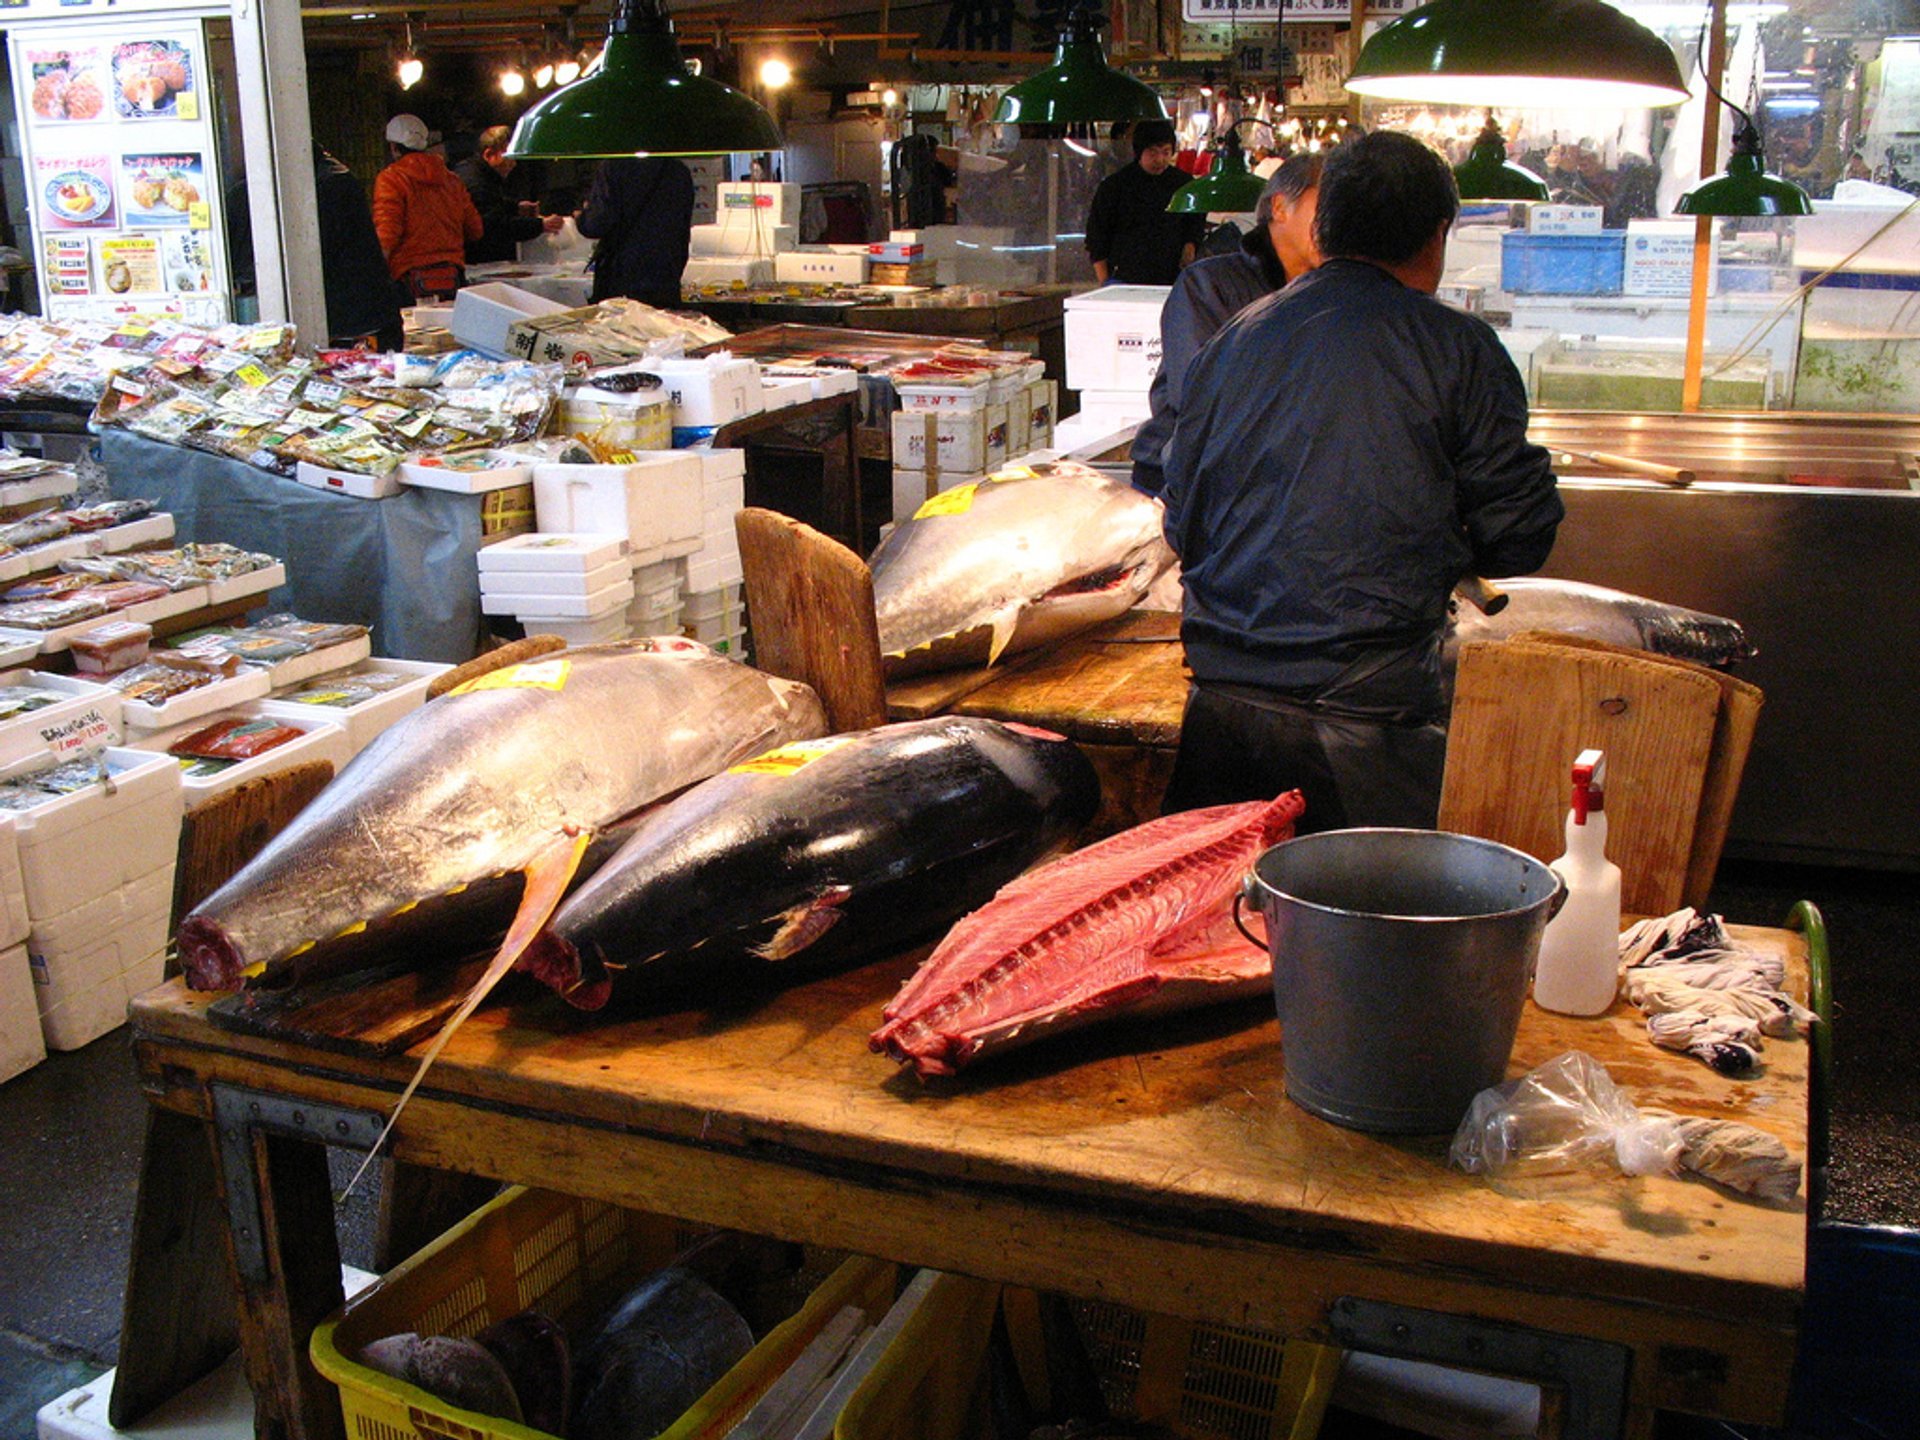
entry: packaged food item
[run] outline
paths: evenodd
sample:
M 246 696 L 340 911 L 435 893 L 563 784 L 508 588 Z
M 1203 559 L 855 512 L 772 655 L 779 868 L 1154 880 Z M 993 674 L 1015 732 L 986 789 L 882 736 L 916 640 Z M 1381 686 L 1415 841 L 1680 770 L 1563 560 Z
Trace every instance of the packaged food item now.
M 291 703 L 346 709 L 375 698 L 375 690 L 350 684 L 320 685 L 316 684 L 280 697 Z
M 114 676 L 111 682 L 127 700 L 155 706 L 163 705 L 172 698 L 212 683 L 219 677 L 206 672 L 180 668 L 164 664 L 149 662 L 129 668 Z
M 142 603 L 163 598 L 172 593 L 167 585 L 147 580 L 118 580 L 95 585 L 84 593 L 106 605 L 110 611 L 123 609 Z
M 72 637 L 69 646 L 77 672 L 93 674 L 116 674 L 148 660 L 153 631 L 149 624 L 131 621 L 112 621 Z
M 351 641 L 368 635 L 368 627 L 359 624 L 304 621 L 289 613 L 275 613 L 263 617 L 247 628 L 256 634 L 302 641 L 310 649 L 318 649 Z
M 0 540 L 17 548 L 25 548 L 63 537 L 71 532 L 71 524 L 53 511 L 23 518 L 0 526 Z
M 95 754 L 58 765 L 48 770 L 37 772 L 31 778 L 35 786 L 51 795 L 60 796 L 76 793 L 108 778 L 104 756 Z
M 59 598 L 0 605 L 0 626 L 40 630 L 50 630 L 107 613 L 107 605 L 84 592 Z
M 238 674 L 245 662 L 225 643 L 239 632 L 230 630 L 216 629 L 196 632 L 191 636 L 179 638 L 174 648 L 154 651 L 151 656 L 153 662 L 169 668 L 207 676 L 211 680 Z
M 213 776 L 242 762 L 232 759 L 192 756 L 182 756 L 178 758 L 182 776 L 189 778 L 205 778 Z
M 145 517 L 155 510 L 154 500 L 142 498 L 115 500 L 59 512 L 75 531 L 87 532 L 124 525 Z
M 39 710 L 56 703 L 64 697 L 54 692 L 30 685 L 12 685 L 0 687 L 0 720 L 10 719 Z
M 248 759 L 300 738 L 306 732 L 282 722 L 266 718 L 227 717 L 203 727 L 175 741 L 169 748 L 170 754 L 235 761 Z
M 20 582 L 7 588 L 4 593 L 4 603 L 10 604 L 34 600 L 58 599 L 91 587 L 99 583 L 99 577 L 85 573 L 72 573 L 62 571 Z

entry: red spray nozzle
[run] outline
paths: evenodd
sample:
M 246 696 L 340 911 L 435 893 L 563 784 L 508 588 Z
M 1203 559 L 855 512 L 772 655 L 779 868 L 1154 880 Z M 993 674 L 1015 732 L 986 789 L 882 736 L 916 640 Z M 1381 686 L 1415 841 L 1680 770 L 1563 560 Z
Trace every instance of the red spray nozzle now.
M 1576 825 L 1585 825 L 1589 813 L 1604 811 L 1605 756 L 1600 749 L 1591 749 L 1580 752 L 1572 766 L 1572 808 Z

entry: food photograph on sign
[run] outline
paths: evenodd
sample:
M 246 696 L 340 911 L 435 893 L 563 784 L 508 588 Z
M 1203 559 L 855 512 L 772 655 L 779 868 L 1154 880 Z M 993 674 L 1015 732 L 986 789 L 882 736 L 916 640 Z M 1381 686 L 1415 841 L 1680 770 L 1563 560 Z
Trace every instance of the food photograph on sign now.
M 208 198 L 203 158 L 196 152 L 126 154 L 121 158 L 120 167 L 126 222 L 133 226 L 187 226 L 192 207 Z
M 107 292 L 114 295 L 159 293 L 163 290 L 159 238 L 152 236 L 128 236 L 102 237 L 99 243 L 102 284 Z
M 43 220 L 48 227 L 59 229 L 111 229 L 115 226 L 114 203 L 110 160 L 105 155 L 65 156 L 36 156 L 36 179 Z
M 91 243 L 88 236 L 47 236 L 44 242 L 45 272 L 49 293 L 58 296 L 84 296 L 92 293 L 91 264 Z
M 194 60 L 190 47 L 178 40 L 156 39 L 115 45 L 112 64 L 115 109 L 121 117 L 134 120 L 161 119 L 195 120 L 199 119 Z
M 30 78 L 29 110 L 37 123 L 84 122 L 110 117 L 106 103 L 107 81 L 103 52 L 99 47 L 27 46 L 25 58 Z
M 162 265 L 168 291 L 175 293 L 186 294 L 210 292 L 213 288 L 213 275 L 211 251 L 205 232 L 183 231 L 162 235 Z

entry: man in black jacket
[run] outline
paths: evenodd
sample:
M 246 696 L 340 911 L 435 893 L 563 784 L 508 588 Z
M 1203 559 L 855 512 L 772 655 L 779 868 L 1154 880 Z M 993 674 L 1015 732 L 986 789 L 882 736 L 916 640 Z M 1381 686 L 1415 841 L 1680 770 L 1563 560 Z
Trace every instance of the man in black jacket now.
M 480 132 L 475 152 L 455 165 L 454 172 L 466 187 L 485 225 L 482 237 L 465 245 L 468 265 L 517 260 L 517 244 L 560 229 L 565 221 L 560 215 L 541 217 L 533 200 L 517 200 L 506 183 L 517 163 L 505 153 L 511 136 L 508 126 L 497 125 Z
M 1170 121 L 1137 122 L 1131 133 L 1135 161 L 1103 180 L 1094 193 L 1086 224 L 1086 245 L 1099 282 L 1147 285 L 1172 285 L 1183 265 L 1193 260 L 1195 248 L 1205 229 L 1205 215 L 1172 215 L 1167 208 L 1175 193 L 1192 178 L 1172 165 L 1176 138 Z
M 1182 635 L 1193 679 L 1167 810 L 1268 797 L 1298 786 L 1308 798 L 1303 829 L 1434 824 L 1446 736 L 1440 653 L 1451 589 L 1464 575 L 1523 575 L 1545 563 L 1563 512 L 1546 450 L 1528 443 L 1525 387 L 1490 327 L 1433 299 L 1459 199 L 1444 160 L 1411 136 L 1381 131 L 1344 147 L 1328 160 L 1319 186 L 1316 234 L 1324 260 L 1315 271 L 1230 321 L 1187 371 L 1183 408 L 1165 457 L 1166 536 L 1182 561 L 1186 593 Z
M 680 283 L 689 253 L 695 190 L 691 173 L 680 160 L 662 157 L 618 157 L 603 161 L 595 174 L 586 203 L 575 222 L 581 235 L 598 241 L 591 261 L 593 280 L 590 298 L 595 304 L 610 297 L 628 297 L 657 308 L 676 308 L 680 302 Z

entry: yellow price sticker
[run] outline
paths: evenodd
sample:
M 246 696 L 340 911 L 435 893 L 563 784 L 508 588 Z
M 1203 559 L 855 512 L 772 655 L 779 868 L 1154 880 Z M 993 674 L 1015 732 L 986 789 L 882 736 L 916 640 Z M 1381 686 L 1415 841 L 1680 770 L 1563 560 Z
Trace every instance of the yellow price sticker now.
M 790 775 L 846 744 L 851 737 L 843 736 L 797 742 L 782 746 L 730 768 L 728 773 Z
M 256 364 L 249 363 L 240 367 L 234 371 L 234 378 L 252 389 L 258 389 L 268 384 L 271 378 L 267 372 Z
M 979 482 L 970 482 L 942 492 L 926 500 L 914 513 L 915 520 L 938 516 L 963 514 L 970 510 Z
M 532 662 L 511 666 L 489 673 L 455 687 L 447 693 L 455 696 L 475 692 L 506 689 L 531 688 L 557 692 L 563 689 L 570 675 L 571 663 L 569 659 L 560 658 L 555 660 Z
M 186 121 L 194 121 L 198 119 L 198 102 L 197 91 L 189 90 L 177 93 L 175 99 L 176 118 Z
M 210 203 L 206 201 L 193 201 L 188 206 L 188 223 L 191 230 L 211 230 L 211 218 Z

